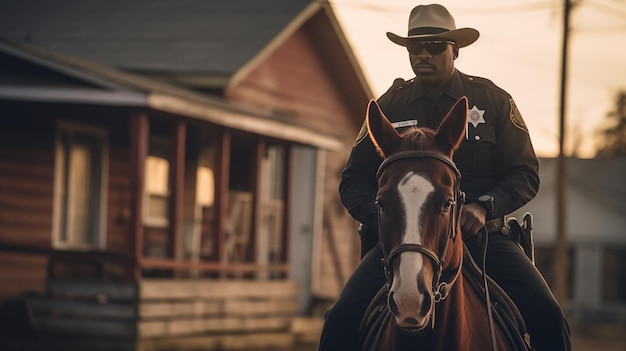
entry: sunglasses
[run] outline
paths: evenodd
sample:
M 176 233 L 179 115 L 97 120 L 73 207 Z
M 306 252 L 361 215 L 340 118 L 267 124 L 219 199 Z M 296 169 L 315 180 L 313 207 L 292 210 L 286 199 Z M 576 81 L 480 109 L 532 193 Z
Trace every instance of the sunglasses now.
M 450 44 L 455 45 L 456 43 L 452 41 L 444 40 L 432 40 L 430 41 L 426 41 L 411 43 L 407 44 L 407 48 L 410 54 L 417 55 L 421 53 L 423 49 L 426 49 L 429 53 L 434 55 L 439 54 L 443 52 L 447 49 L 447 45 Z

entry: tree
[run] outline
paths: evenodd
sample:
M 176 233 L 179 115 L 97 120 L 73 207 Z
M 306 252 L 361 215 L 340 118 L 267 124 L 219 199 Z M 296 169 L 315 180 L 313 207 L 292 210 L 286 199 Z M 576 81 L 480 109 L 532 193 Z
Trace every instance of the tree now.
M 626 156 L 626 91 L 622 91 L 618 93 L 616 101 L 615 110 L 611 111 L 607 114 L 607 125 L 604 129 L 600 130 L 600 140 L 599 142 L 597 156 L 617 156 L 619 155 Z

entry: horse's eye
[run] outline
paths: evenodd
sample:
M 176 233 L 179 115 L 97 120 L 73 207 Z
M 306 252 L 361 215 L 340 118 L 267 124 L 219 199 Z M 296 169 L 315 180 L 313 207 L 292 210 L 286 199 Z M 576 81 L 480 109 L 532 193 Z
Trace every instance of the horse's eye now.
M 442 208 L 442 212 L 444 212 L 444 213 L 449 211 L 455 203 L 454 200 L 448 200 L 443 204 Z

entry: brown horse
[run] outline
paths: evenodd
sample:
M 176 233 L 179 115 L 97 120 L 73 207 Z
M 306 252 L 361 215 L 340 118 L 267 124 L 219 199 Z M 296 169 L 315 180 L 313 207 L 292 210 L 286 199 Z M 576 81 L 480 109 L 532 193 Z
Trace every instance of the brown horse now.
M 445 117 L 437 131 L 424 128 L 414 128 L 399 135 L 374 100 L 369 103 L 366 119 L 369 134 L 379 153 L 384 159 L 378 170 L 378 183 L 377 204 L 379 211 L 379 238 L 384 255 L 387 285 L 372 303 L 363 321 L 362 328 L 364 336 L 361 342 L 361 350 L 526 350 L 525 343 L 521 341 L 520 330 L 505 330 L 500 317 L 490 324 L 487 311 L 492 306 L 485 303 L 485 294 L 476 291 L 462 266 L 470 260 L 460 234 L 459 215 L 464 196 L 460 189 L 460 173 L 451 158 L 465 136 L 467 109 L 467 98 L 460 99 Z M 523 328 L 516 325 L 512 329 L 519 328 L 523 335 Z

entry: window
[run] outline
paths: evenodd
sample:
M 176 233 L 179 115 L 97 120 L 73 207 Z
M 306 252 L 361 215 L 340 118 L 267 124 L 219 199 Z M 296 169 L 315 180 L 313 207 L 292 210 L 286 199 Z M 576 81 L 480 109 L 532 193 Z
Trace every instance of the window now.
M 256 189 L 255 184 L 257 173 L 255 169 L 257 165 L 256 159 L 257 147 L 256 140 L 238 136 L 233 136 L 231 143 L 231 148 L 229 178 L 228 210 L 225 225 L 225 251 L 222 256 L 225 262 L 232 263 L 253 262 L 254 258 L 253 248 L 255 243 L 253 234 L 254 226 L 254 193 Z
M 54 246 L 85 249 L 94 248 L 102 248 L 104 244 L 105 227 L 106 191 L 107 145 L 105 129 L 63 122 L 58 123 L 55 151 L 55 174 L 53 235 L 54 239 Z
M 264 188 L 261 210 L 263 211 L 261 224 L 262 232 L 266 234 L 268 238 L 268 244 L 267 251 L 259 253 L 261 261 L 265 255 L 268 261 L 273 263 L 284 262 L 284 230 L 283 226 L 284 218 L 285 178 L 286 147 L 278 145 L 269 145 L 267 151 L 266 158 L 263 160 Z
M 626 269 L 626 248 L 606 248 L 603 257 L 603 274 L 602 285 L 603 283 L 602 297 L 604 301 L 614 303 L 626 303 L 626 282 L 624 273 Z
M 554 275 L 554 263 L 555 255 L 554 251 L 557 249 L 552 245 L 547 246 L 535 246 L 535 256 L 536 266 L 540 272 L 541 272 L 549 286 L 554 289 L 555 278 Z M 565 274 L 567 281 L 566 280 L 567 298 L 572 300 L 574 289 L 573 283 L 574 281 L 574 274 L 575 274 L 572 263 L 576 260 L 575 250 L 573 248 L 569 248 L 567 252 L 568 258 L 568 266 L 564 268 L 566 271 L 559 274 Z
M 260 266 L 285 264 L 287 259 L 286 248 L 285 211 L 287 156 L 287 146 L 234 135 L 231 141 L 228 208 L 225 230 L 224 263 L 254 263 Z M 280 278 L 283 273 L 259 272 L 254 275 L 262 279 Z
M 188 156 L 185 172 L 185 192 L 182 230 L 182 255 L 184 259 L 194 261 L 218 261 L 219 256 L 217 250 L 219 245 L 217 232 L 216 209 L 216 184 L 215 173 L 218 148 L 216 142 L 217 138 L 216 134 L 209 131 L 204 131 L 200 134 L 189 133 L 192 137 L 188 138 L 188 142 L 191 146 L 187 148 Z
M 167 159 L 156 156 L 147 156 L 145 163 L 145 196 L 143 221 L 146 225 L 154 227 L 167 227 L 168 223 L 168 209 L 169 189 L 168 185 L 169 177 L 169 163 Z
M 257 263 L 264 265 L 269 264 L 284 263 L 286 260 L 286 250 L 285 246 L 286 240 L 284 226 L 285 199 L 286 157 L 286 147 L 282 145 L 268 145 L 266 151 L 265 156 L 261 161 L 259 176 L 261 185 L 259 190 L 260 204 L 259 209 L 260 213 L 259 234 L 257 253 Z M 260 278 L 268 278 L 271 276 L 263 272 L 257 276 Z

